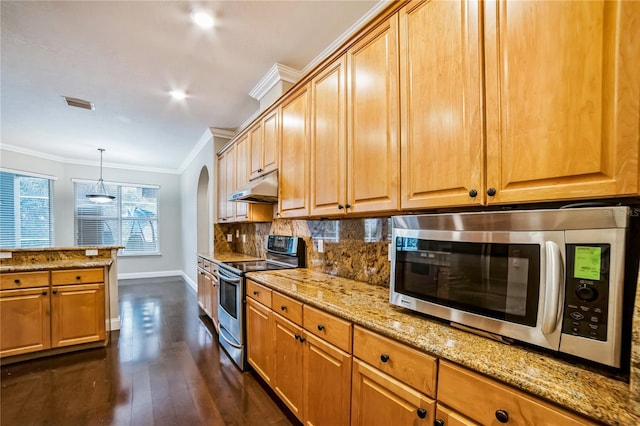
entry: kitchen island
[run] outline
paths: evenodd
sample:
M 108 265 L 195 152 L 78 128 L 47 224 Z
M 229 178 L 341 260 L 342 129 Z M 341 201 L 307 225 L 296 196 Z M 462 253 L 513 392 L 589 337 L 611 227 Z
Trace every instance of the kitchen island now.
M 615 424 L 639 424 L 640 418 L 634 410 L 640 396 L 632 391 L 634 385 L 633 370 L 631 384 L 589 368 L 574 364 L 555 357 L 514 345 L 508 345 L 453 328 L 446 323 L 391 305 L 388 301 L 389 289 L 306 269 L 294 269 L 251 273 L 247 274 L 248 278 L 286 296 L 351 322 L 355 325 L 402 343 L 436 357 L 441 361 L 449 361 L 514 388 L 590 419 L 598 423 Z M 634 344 L 634 351 L 638 344 L 637 340 Z
M 109 341 L 109 331 L 120 329 L 118 306 L 117 271 L 117 252 L 120 246 L 94 247 L 0 249 L 0 303 L 2 307 L 2 333 L 0 354 L 3 364 L 76 350 L 107 345 Z

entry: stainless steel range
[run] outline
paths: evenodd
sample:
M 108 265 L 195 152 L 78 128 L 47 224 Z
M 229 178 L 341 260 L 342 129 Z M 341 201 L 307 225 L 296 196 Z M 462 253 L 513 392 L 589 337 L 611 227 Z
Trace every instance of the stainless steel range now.
M 219 342 L 242 372 L 246 369 L 245 320 L 245 309 L 244 305 L 245 291 L 245 273 L 250 272 L 304 267 L 305 253 L 304 241 L 298 237 L 275 235 L 268 235 L 265 242 L 266 259 L 255 261 L 227 262 L 219 264 L 218 271 L 219 289 L 220 293 L 218 310 L 220 323 L 219 334 Z

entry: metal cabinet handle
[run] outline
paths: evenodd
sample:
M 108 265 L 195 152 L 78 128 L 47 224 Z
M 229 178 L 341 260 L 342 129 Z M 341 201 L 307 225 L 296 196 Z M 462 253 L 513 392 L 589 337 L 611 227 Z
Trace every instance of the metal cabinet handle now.
M 348 202 L 346 205 L 345 203 L 345 208 L 347 209 L 351 208 L 351 206 Z
M 52 294 L 57 294 L 58 292 L 58 290 L 54 290 L 53 289 Z
M 325 328 L 325 326 L 321 324 L 318 324 L 317 327 L 318 331 L 323 331 Z
M 390 358 L 388 354 L 381 354 L 380 357 L 381 362 L 385 363 L 389 361 Z
M 507 423 L 509 420 L 509 415 L 507 411 L 506 410 L 502 410 L 498 409 L 500 410 L 496 410 L 495 415 L 496 419 L 501 423 Z
M 20 279 L 14 279 L 14 283 L 17 285 L 20 285 L 21 281 L 20 283 Z
M 281 305 L 281 310 L 284 311 L 288 308 L 284 305 Z
M 423 419 L 425 418 L 427 414 L 427 410 L 423 408 L 418 408 L 417 410 L 417 414 L 419 418 Z
M 81 280 L 81 276 L 76 276 L 76 280 Z

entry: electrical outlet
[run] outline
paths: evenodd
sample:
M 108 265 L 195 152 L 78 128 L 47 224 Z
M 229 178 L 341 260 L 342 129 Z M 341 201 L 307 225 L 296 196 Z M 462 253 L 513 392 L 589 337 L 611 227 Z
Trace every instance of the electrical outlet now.
M 320 240 L 317 240 L 317 251 L 320 253 L 324 253 L 324 241 L 322 239 L 318 239 Z
M 0 252 L 0 259 L 8 259 L 12 258 L 12 252 Z
M 230 232 L 228 235 L 227 233 L 227 242 L 232 242 L 233 240 L 233 236 Z
M 85 255 L 88 256 L 97 256 L 98 254 L 98 250 L 96 249 L 89 249 L 85 250 Z
M 246 243 L 246 234 L 242 234 L 242 242 L 245 243 Z
M 239 238 L 240 234 L 238 228 L 236 231 L 236 238 Z

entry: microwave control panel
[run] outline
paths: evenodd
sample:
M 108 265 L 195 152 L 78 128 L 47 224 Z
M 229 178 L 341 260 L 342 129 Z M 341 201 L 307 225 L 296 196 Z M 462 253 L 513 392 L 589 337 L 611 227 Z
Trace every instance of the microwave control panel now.
M 567 262 L 566 267 L 566 287 L 562 333 L 603 341 L 607 341 L 607 311 L 609 296 L 609 284 L 610 244 L 567 244 L 566 249 Z

